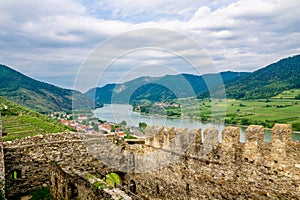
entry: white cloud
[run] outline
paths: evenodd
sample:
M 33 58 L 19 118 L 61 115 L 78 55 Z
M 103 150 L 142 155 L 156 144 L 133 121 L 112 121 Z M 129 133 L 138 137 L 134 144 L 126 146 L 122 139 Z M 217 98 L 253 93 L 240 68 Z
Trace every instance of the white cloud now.
M 212 11 L 204 7 L 199 8 L 199 10 L 189 22 L 189 29 L 197 33 L 195 37 L 197 41 L 201 41 L 201 43 L 213 56 L 220 56 L 225 59 L 216 62 L 222 70 L 226 69 L 230 65 L 231 69 L 247 70 L 251 71 L 286 56 L 290 56 L 292 51 L 295 54 L 299 53 L 300 42 L 294 37 L 299 34 L 299 29 L 300 19 L 296 17 L 300 11 L 300 1 L 279 1 L 241 0 L 224 7 Z M 221 64 L 225 67 L 220 67 Z
M 300 2 L 296 0 L 281 1 L 277 0 L 250 0 L 228 1 L 189 0 L 185 1 L 156 0 L 152 1 L 141 0 L 137 1 L 129 0 L 120 1 L 94 0 L 85 1 L 77 0 L 46 0 L 42 2 L 34 0 L 12 0 L 0 2 L 0 62 L 14 67 L 21 71 L 31 74 L 38 78 L 49 80 L 53 77 L 68 76 L 72 77 L 91 50 L 106 39 L 126 31 L 143 28 L 162 28 L 177 31 L 190 37 L 205 49 L 208 55 L 212 57 L 220 70 L 252 71 L 284 57 L 300 53 L 300 18 L 296 16 L 300 13 Z M 113 53 L 117 49 L 125 49 L 138 44 L 146 44 L 153 38 L 147 38 L 150 36 L 164 39 L 170 37 L 168 47 L 177 49 L 192 57 L 195 57 L 193 50 L 186 47 L 184 41 L 165 35 L 155 35 L 155 33 L 140 35 L 133 35 L 107 48 L 103 56 Z M 170 55 L 149 52 L 142 54 L 134 54 L 123 60 L 129 65 L 138 60 L 145 64 L 166 64 L 166 59 L 170 59 Z M 68 87 L 72 87 L 73 80 L 61 80 L 60 85 Z M 47 68 L 47 74 L 43 73 Z
M 154 18 L 160 16 L 160 17 L 165 16 L 163 17 L 174 16 L 182 16 L 183 18 L 190 14 L 191 11 L 195 10 L 195 9 L 204 2 L 197 0 L 188 0 L 184 1 L 164 0 L 165 1 L 158 0 L 154 0 L 150 1 L 146 0 L 125 0 L 121 1 L 115 0 L 105 0 L 101 1 L 101 5 L 108 9 L 112 10 L 112 17 L 125 19 L 128 18 L 134 19 L 140 17 L 144 17 L 148 18 L 147 15 L 149 15 Z

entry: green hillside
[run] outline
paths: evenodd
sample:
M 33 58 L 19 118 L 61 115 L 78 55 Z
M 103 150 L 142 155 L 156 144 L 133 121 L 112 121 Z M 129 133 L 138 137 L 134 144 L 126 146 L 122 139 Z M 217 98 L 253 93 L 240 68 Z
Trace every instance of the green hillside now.
M 148 100 L 154 102 L 167 101 L 172 100 L 178 98 L 182 98 L 195 97 L 199 93 L 203 91 L 207 91 L 207 84 L 211 87 L 216 87 L 220 83 L 216 80 L 221 77 L 224 83 L 231 81 L 248 74 L 244 72 L 233 72 L 229 71 L 227 72 L 222 72 L 219 74 L 206 74 L 201 76 L 189 74 L 167 75 L 160 77 L 151 77 L 147 76 L 134 79 L 135 80 L 128 81 L 122 84 L 109 84 L 103 87 L 93 88 L 86 92 L 85 94 L 93 100 L 100 103 L 131 103 L 137 101 L 144 100 Z
M 17 138 L 23 138 L 21 137 L 31 136 L 39 134 L 54 133 L 61 132 L 69 130 L 74 130 L 70 127 L 66 126 L 55 120 L 31 110 L 26 108 L 11 101 L 5 98 L 0 97 L 0 110 L 2 117 L 2 123 L 3 139 L 4 141 L 13 140 Z
M 295 56 L 286 58 L 279 61 L 247 75 L 240 78 L 226 85 L 226 91 L 228 98 L 243 99 L 259 99 L 270 98 L 276 96 L 286 90 L 295 89 L 300 88 L 300 54 Z
M 276 99 L 295 99 L 300 100 L 300 89 L 291 89 L 293 90 L 288 90 L 284 91 L 276 96 L 271 98 Z
M 0 65 L 0 96 L 6 97 L 13 101 L 42 113 L 46 113 L 54 111 L 72 111 L 72 98 L 78 109 L 85 108 L 92 108 L 94 102 L 92 101 L 80 92 L 68 89 L 65 89 L 49 84 L 35 80 L 16 71 L 4 65 Z

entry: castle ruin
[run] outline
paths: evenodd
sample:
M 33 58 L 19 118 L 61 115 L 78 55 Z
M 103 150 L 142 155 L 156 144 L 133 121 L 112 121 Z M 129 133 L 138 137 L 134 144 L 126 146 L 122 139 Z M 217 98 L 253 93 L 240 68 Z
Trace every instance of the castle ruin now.
M 264 143 L 264 126 L 249 126 L 245 133 L 245 143 L 240 142 L 240 130 L 236 127 L 226 127 L 221 134 L 222 140 L 218 139 L 218 130 L 211 128 L 205 130 L 197 129 L 188 130 L 181 128 L 176 130 L 172 127 L 154 126 L 148 126 L 146 130 L 147 137 L 144 144 L 129 145 L 124 143 L 116 144 L 101 136 L 72 133 L 65 133 L 41 135 L 19 139 L 12 141 L 2 142 L 1 125 L 0 119 L 0 189 L 7 199 L 11 199 L 30 190 L 50 186 L 52 195 L 58 200 L 67 199 L 300 199 L 300 143 L 291 139 L 291 126 L 284 124 L 276 124 L 272 130 L 272 142 Z M 108 173 L 117 173 L 120 178 L 120 183 L 112 186 L 103 181 Z

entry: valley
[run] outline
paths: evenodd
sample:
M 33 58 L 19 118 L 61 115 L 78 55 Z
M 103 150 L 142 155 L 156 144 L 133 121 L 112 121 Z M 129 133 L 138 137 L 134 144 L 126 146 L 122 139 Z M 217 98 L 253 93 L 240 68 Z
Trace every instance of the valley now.
M 218 200 L 245 199 L 259 200 L 278 199 L 291 200 L 300 199 L 300 27 L 300 1 L 244 0 L 209 1 L 205 0 L 167 1 L 48 0 L 40 2 L 35 0 L 17 1 L 1 0 L 0 6 L 0 200 L 145 200 L 212 199 Z
M 274 98 L 262 100 L 246 100 L 226 99 L 226 117 L 221 115 L 225 113 L 215 114 L 212 118 L 211 108 L 212 110 L 212 102 L 208 99 L 182 99 L 174 101 L 183 107 L 165 107 L 158 106 L 152 103 L 137 105 L 134 106 L 134 110 L 143 114 L 149 115 L 150 114 L 166 116 L 170 118 L 185 119 L 193 119 L 205 122 L 221 121 L 222 119 L 227 124 L 248 125 L 253 124 L 265 126 L 267 128 L 272 128 L 277 123 L 287 123 L 292 125 L 294 131 L 300 131 L 300 118 L 299 114 L 300 106 L 300 100 L 296 99 L 283 99 L 274 97 Z M 214 105 L 218 110 L 218 104 Z

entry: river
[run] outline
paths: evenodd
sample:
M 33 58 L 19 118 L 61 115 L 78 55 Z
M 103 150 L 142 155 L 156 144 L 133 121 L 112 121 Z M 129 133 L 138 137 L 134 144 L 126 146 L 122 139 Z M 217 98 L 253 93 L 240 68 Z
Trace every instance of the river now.
M 145 122 L 148 124 L 160 125 L 164 125 L 165 127 L 169 126 L 173 126 L 176 128 L 189 128 L 187 129 L 195 128 L 199 128 L 204 129 L 210 126 L 215 128 L 219 130 L 222 130 L 225 126 L 221 124 L 217 124 L 205 123 L 193 120 L 183 119 L 172 119 L 161 116 L 151 116 L 143 115 L 139 113 L 135 112 L 133 112 L 130 105 L 122 104 L 105 104 L 103 108 L 100 108 L 94 111 L 94 115 L 100 119 L 102 120 L 106 120 L 106 121 L 119 123 L 123 120 L 125 120 L 129 126 L 133 126 L 138 127 L 139 122 Z
M 220 133 L 224 129 L 225 125 L 221 123 L 207 123 L 193 120 L 185 119 L 172 119 L 161 116 L 151 116 L 143 115 L 137 112 L 133 112 L 130 105 L 124 104 L 104 104 L 104 107 L 96 109 L 94 112 L 94 116 L 100 119 L 105 121 L 118 123 L 124 120 L 126 121 L 128 126 L 133 126 L 138 127 L 139 122 L 145 122 L 148 124 L 161 125 L 168 126 L 172 126 L 176 128 L 189 128 L 187 129 L 196 128 L 200 128 L 204 130 L 208 127 L 216 128 Z M 271 130 L 265 130 L 264 138 L 265 142 L 271 142 Z M 244 134 L 245 128 L 241 127 L 241 133 L 240 137 L 242 142 L 244 142 Z M 293 139 L 300 141 L 300 134 L 293 134 Z

